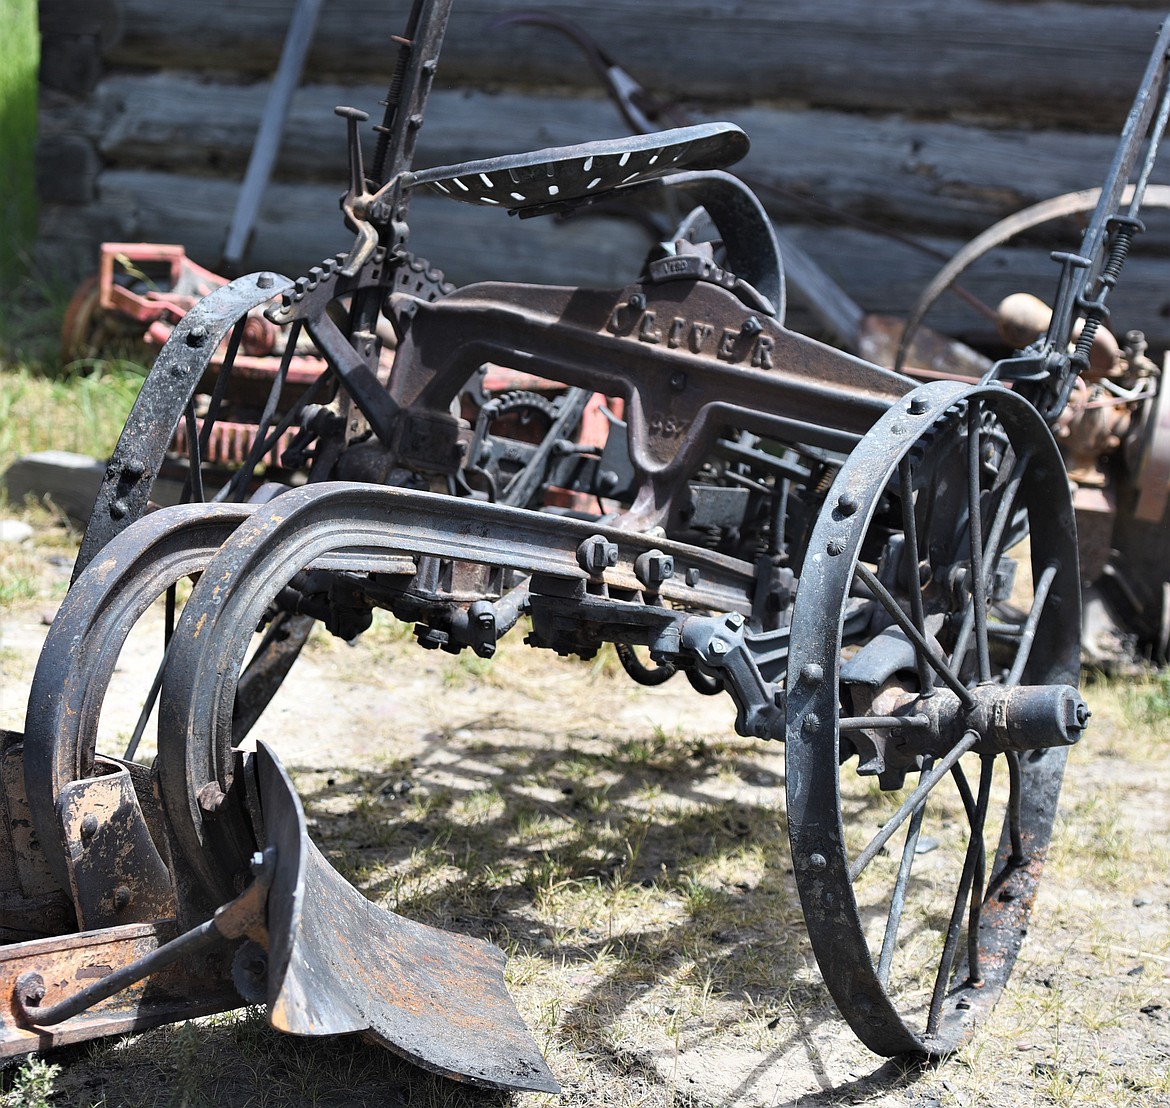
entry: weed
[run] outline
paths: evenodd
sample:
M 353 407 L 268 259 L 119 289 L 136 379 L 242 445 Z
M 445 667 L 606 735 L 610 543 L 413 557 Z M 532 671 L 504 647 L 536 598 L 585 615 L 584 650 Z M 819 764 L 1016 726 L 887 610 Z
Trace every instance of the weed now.
M 11 1088 L 0 1103 L 6 1108 L 49 1108 L 53 1098 L 55 1084 L 61 1070 L 59 1065 L 50 1063 L 32 1054 L 18 1070 L 13 1078 Z

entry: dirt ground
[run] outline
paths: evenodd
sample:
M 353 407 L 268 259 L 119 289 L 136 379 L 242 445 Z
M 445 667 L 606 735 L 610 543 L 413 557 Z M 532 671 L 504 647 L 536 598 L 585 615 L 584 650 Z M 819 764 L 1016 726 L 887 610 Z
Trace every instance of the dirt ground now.
M 1170 729 L 1142 716 L 1132 687 L 1098 684 L 1088 690 L 1094 725 L 1071 759 L 1049 868 L 1014 978 L 994 1014 L 956 1058 L 927 1069 L 876 1057 L 855 1040 L 827 997 L 808 948 L 783 833 L 783 747 L 734 738 L 730 700 L 697 695 L 679 679 L 653 690 L 634 686 L 611 664 L 555 659 L 509 643 L 491 666 L 421 650 L 399 631 L 382 631 L 352 646 L 316 637 L 258 727 L 294 774 L 317 841 L 335 866 L 390 909 L 493 939 L 510 953 L 510 989 L 564 1089 L 561 1097 L 480 1093 L 420 1074 L 376 1048 L 352 1041 L 325 1044 L 277 1036 L 257 1017 L 223 1018 L 63 1052 L 47 1104 L 238 1104 L 683 1105 L 698 1108 L 831 1105 L 1170 1105 Z M 0 726 L 21 730 L 28 684 L 69 561 L 58 558 L 39 597 L 0 611 Z M 129 642 L 103 715 L 103 743 L 113 752 L 132 726 L 134 695 L 153 673 L 156 628 Z M 8 1103 L 33 1103 L 17 1073 Z

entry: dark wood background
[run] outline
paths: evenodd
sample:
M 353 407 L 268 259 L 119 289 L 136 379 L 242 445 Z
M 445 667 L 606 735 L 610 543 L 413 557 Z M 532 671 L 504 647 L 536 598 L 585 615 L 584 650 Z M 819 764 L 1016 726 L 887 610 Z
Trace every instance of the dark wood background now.
M 754 143 L 741 171 L 772 186 L 762 197 L 789 240 L 805 251 L 866 310 L 903 315 L 946 256 L 997 219 L 1047 196 L 1101 184 L 1167 1 L 880 0 L 545 0 L 541 7 L 576 20 L 648 88 L 681 101 L 700 119 L 731 119 L 745 128 Z M 72 280 L 95 269 L 98 243 L 108 239 L 182 242 L 196 261 L 216 267 L 294 0 L 40 0 L 43 46 L 39 165 L 41 266 Z M 578 51 L 547 30 L 491 27 L 517 0 L 457 0 L 415 163 L 418 167 L 624 134 L 623 124 Z M 296 274 L 351 242 L 336 206 L 345 181 L 344 131 L 332 108 L 346 102 L 376 114 L 390 67 L 389 37 L 402 31 L 408 3 L 327 0 L 245 265 Z M 412 247 L 460 283 L 487 278 L 620 284 L 635 276 L 649 240 L 641 229 L 618 219 L 526 220 L 421 196 L 412 205 Z M 1170 343 L 1170 215 L 1149 213 L 1150 229 L 1112 301 L 1115 329 L 1143 328 L 1157 350 Z M 965 283 L 988 302 L 1021 288 L 1049 297 L 1056 279 L 1049 249 L 1076 245 L 1076 228 L 1065 226 L 998 253 Z M 928 320 L 936 328 L 980 344 L 990 339 L 989 324 L 959 301 L 949 297 Z M 795 297 L 789 320 L 798 328 L 816 331 L 816 323 Z M 1170 150 L 1154 175 L 1170 183 Z

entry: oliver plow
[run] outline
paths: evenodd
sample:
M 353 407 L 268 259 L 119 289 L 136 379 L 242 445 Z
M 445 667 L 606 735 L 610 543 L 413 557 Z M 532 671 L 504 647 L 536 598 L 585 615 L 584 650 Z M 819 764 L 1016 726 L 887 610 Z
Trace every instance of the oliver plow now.
M 1041 333 L 979 380 L 919 382 L 786 329 L 784 270 L 772 226 L 751 189 L 726 171 L 749 145 L 738 127 L 714 123 L 424 170 L 412 169 L 413 146 L 437 63 L 450 0 L 415 0 L 368 171 L 359 138 L 365 113 L 345 107 L 351 175 L 343 207 L 353 246 L 294 279 L 266 271 L 229 282 L 188 308 L 167 336 L 108 466 L 74 574 L 37 666 L 24 733 L 3 736 L 3 963 L 0 1053 L 17 1054 L 249 1004 L 264 1004 L 273 1027 L 304 1036 L 360 1031 L 435 1072 L 504 1089 L 558 1088 L 503 985 L 504 954 L 491 944 L 417 923 L 366 901 L 313 847 L 296 792 L 273 749 L 247 738 L 315 624 L 349 641 L 382 609 L 413 625 L 420 647 L 491 657 L 503 637 L 586 659 L 611 642 L 633 681 L 685 680 L 701 694 L 727 697 L 737 733 L 784 743 L 793 871 L 817 964 L 844 1019 L 874 1052 L 942 1056 L 956 1049 L 996 1002 L 1018 955 L 1043 867 L 1067 755 L 1089 722 L 1078 688 L 1081 578 L 1069 473 L 1052 431 L 1089 373 L 1094 340 L 1129 246 L 1166 116 L 1170 24 L 1161 33 L 1083 243 L 1060 257 L 1053 311 Z M 408 249 L 410 196 L 418 188 L 529 219 L 610 199 L 680 214 L 675 231 L 620 290 L 487 283 L 456 289 Z M 97 722 L 119 654 L 137 620 L 166 597 L 165 659 L 143 701 L 132 748 L 157 708 L 157 755 L 150 766 L 96 752 Z M 215 455 L 218 421 L 247 381 L 245 337 L 260 319 L 279 355 L 244 448 L 226 474 Z M 148 512 L 177 427 L 183 430 L 185 504 Z M 852 823 L 848 798 L 858 783 L 889 795 L 879 831 Z M 308 381 L 292 381 L 294 365 L 310 356 L 326 368 Z

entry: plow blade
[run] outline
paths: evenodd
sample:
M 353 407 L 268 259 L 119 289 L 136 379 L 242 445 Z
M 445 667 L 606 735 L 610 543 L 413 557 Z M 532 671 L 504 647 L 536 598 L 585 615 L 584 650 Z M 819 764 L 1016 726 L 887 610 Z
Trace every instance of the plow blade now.
M 308 838 L 301 803 L 284 769 L 268 747 L 260 743 L 255 758 L 267 844 L 275 847 L 279 861 L 269 899 L 268 1001 L 270 1022 L 279 1030 L 306 1036 L 362 1031 L 409 1060 L 446 1076 L 501 1088 L 558 1092 L 559 1088 L 505 988 L 503 972 L 506 956 L 492 944 L 411 921 L 374 905 L 337 873 Z

